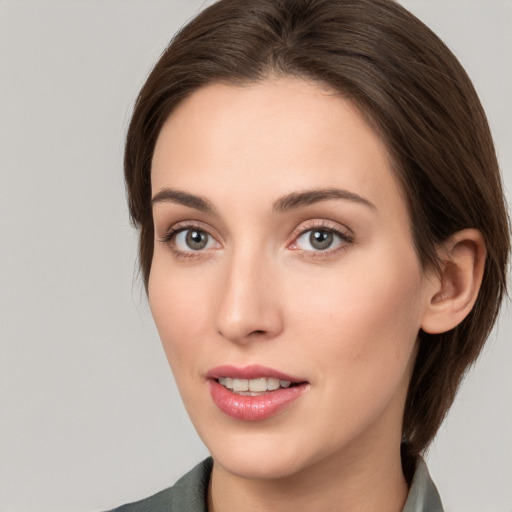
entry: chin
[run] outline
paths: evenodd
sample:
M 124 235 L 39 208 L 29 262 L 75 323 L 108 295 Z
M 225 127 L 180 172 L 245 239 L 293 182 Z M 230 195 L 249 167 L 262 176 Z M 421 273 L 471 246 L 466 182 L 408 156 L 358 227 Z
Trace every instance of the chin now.
M 219 437 L 212 443 L 206 443 L 215 462 L 226 471 L 241 478 L 271 480 L 285 478 L 300 472 L 308 465 L 308 455 L 303 442 L 294 441 L 287 435 L 285 439 L 281 436 L 268 435 L 268 432 L 260 432 L 249 437 L 243 436 L 238 440 L 233 436 L 228 440 L 224 437 Z M 217 441 L 222 438 L 222 442 Z
M 236 453 L 230 453 L 226 450 L 221 451 L 218 455 L 212 453 L 215 463 L 222 467 L 227 472 L 240 478 L 259 480 L 275 480 L 288 477 L 298 472 L 301 468 L 301 464 L 296 460 L 276 454 L 275 448 L 272 454 L 268 454 L 248 453 L 248 451 L 240 451 Z

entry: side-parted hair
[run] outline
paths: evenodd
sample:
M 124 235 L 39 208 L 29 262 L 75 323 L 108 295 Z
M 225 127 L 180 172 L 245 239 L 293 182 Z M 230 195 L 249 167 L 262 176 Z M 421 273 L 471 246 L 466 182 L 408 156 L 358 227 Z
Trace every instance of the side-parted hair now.
M 438 266 L 436 249 L 453 234 L 465 228 L 477 228 L 483 235 L 488 250 L 483 281 L 474 309 L 457 327 L 443 334 L 433 335 L 420 331 L 418 355 L 408 391 L 403 422 L 404 471 L 409 474 L 411 461 L 429 445 L 452 403 L 464 372 L 476 359 L 496 319 L 506 287 L 506 275 L 509 250 L 509 226 L 494 146 L 484 111 L 468 76 L 452 52 L 428 27 L 393 0 L 220 0 L 207 8 L 178 32 L 150 74 L 137 99 L 128 132 L 125 151 L 125 175 L 131 219 L 140 232 L 139 260 L 146 291 L 153 257 L 154 231 L 151 204 L 151 167 L 154 147 L 164 121 L 182 100 L 203 86 L 217 82 L 242 85 L 282 76 L 300 77 L 320 83 L 352 101 L 384 141 L 392 159 L 394 170 L 407 202 L 416 252 L 423 269 Z

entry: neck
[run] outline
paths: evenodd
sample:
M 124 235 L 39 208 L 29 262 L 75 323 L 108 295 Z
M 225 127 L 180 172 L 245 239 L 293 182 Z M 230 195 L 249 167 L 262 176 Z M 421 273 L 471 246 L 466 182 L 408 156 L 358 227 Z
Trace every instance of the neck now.
M 298 512 L 346 512 L 368 512 L 378 510 L 382 512 L 400 512 L 405 502 L 408 490 L 401 466 L 400 452 L 397 448 L 393 454 L 389 453 L 389 448 L 383 447 L 384 453 L 361 454 L 360 449 L 356 458 L 346 453 L 334 454 L 292 475 L 276 479 L 251 479 L 239 477 L 228 472 L 214 462 L 208 495 L 208 512 L 258 512 L 262 511 L 287 512 L 291 510 Z

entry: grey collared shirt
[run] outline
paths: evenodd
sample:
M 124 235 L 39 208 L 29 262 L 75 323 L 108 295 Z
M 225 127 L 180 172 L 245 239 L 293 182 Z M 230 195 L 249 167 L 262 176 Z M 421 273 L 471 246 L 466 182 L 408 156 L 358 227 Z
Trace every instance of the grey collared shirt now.
M 419 459 L 416 468 L 407 499 L 402 512 L 444 512 L 442 504 L 437 490 L 430 476 L 426 465 L 423 459 Z
M 213 463 L 212 458 L 207 458 L 179 480 L 173 486 L 143 500 L 116 508 L 110 512 L 208 512 L 206 506 L 206 499 L 208 484 Z M 430 477 L 425 462 L 420 459 L 417 466 L 406 502 L 402 512 L 443 512 L 441 501 L 436 488 Z

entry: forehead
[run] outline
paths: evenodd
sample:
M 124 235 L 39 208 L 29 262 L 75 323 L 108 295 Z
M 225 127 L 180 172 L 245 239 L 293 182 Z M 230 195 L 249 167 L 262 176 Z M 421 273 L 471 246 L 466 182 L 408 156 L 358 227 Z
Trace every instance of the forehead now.
M 351 101 L 314 82 L 293 78 L 278 78 L 244 86 L 222 84 L 211 84 L 193 93 L 176 108 L 164 124 L 156 144 L 152 165 L 152 181 L 153 195 L 163 187 L 173 187 L 204 195 L 219 193 L 219 199 L 234 198 L 233 194 L 272 199 L 298 189 L 339 187 L 367 197 L 375 204 L 402 201 L 386 146 Z M 217 190 L 220 181 L 223 185 L 222 190 Z

